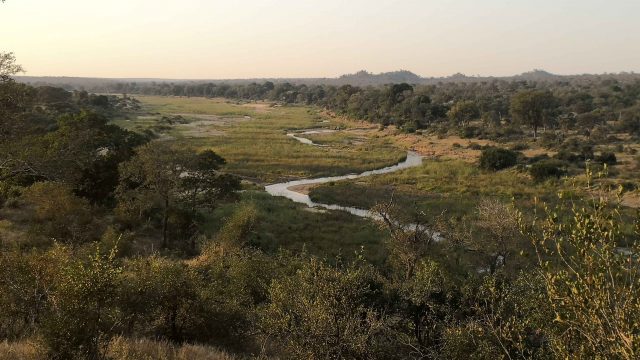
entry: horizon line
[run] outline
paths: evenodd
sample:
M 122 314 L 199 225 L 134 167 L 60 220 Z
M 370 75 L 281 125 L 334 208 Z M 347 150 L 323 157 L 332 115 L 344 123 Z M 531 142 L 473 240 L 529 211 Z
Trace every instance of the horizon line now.
M 480 75 L 482 74 L 469 75 L 459 72 L 444 76 L 424 76 L 409 70 L 402 69 L 376 73 L 370 72 L 366 70 L 361 70 L 351 73 L 346 73 L 332 77 L 327 76 L 313 77 L 314 76 L 298 77 L 291 76 L 287 77 L 274 77 L 270 76 L 260 77 L 216 78 L 174 78 L 152 77 L 114 77 L 94 76 L 72 75 L 14 75 L 13 78 L 58 78 L 81 79 L 112 80 L 149 80 L 172 81 L 232 81 L 271 80 L 338 80 L 343 77 L 356 75 L 360 73 L 364 72 L 371 76 L 378 76 L 402 72 L 410 73 L 417 76 L 421 79 L 427 80 L 432 79 L 444 79 L 462 76 L 469 78 L 510 78 L 538 72 L 560 77 L 583 76 L 626 75 L 636 75 L 640 73 L 633 70 L 623 70 L 615 72 L 591 73 L 578 73 L 564 74 L 551 72 L 537 68 L 532 70 L 510 75 Z

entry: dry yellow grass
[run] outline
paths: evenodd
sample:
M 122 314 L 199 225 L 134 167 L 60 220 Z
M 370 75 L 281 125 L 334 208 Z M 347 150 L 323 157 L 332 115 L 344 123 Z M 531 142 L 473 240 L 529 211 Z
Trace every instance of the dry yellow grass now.
M 119 337 L 112 340 L 108 347 L 107 356 L 113 360 L 233 360 L 238 358 L 216 348 L 205 346 L 185 344 L 185 345 L 177 346 L 165 341 L 157 341 L 146 339 L 130 339 Z
M 22 340 L 24 341 L 12 342 L 5 341 L 0 343 L 0 360 L 37 360 L 46 359 L 46 349 L 41 345 L 36 342 L 29 340 Z

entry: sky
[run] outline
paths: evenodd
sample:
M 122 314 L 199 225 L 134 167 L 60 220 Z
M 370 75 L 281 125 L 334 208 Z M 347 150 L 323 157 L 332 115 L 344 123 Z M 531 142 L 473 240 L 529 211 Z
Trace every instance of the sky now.
M 226 79 L 280 77 L 333 77 L 365 69 L 375 73 L 405 69 L 426 77 L 455 74 L 507 76 L 539 68 L 559 74 L 599 73 L 629 71 L 640 72 L 640 0 L 248 0 L 7 0 L 0 4 L 0 51 L 12 51 L 30 76 L 72 76 L 126 78 L 204 79 Z

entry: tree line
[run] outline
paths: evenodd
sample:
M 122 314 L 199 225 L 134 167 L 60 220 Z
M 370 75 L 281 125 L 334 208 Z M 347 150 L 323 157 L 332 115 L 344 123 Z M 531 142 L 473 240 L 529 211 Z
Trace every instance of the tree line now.
M 457 127 L 467 127 L 469 120 L 481 119 L 486 126 L 505 127 L 523 125 L 530 126 L 536 134 L 540 127 L 557 129 L 590 131 L 598 127 L 606 127 L 609 121 L 617 122 L 615 130 L 636 134 L 640 132 L 638 99 L 640 95 L 640 81 L 633 78 L 625 80 L 603 76 L 562 81 L 512 81 L 498 80 L 470 83 L 442 83 L 435 85 L 412 85 L 404 83 L 373 87 L 313 85 L 268 82 L 244 84 L 202 83 L 118 83 L 105 85 L 110 92 L 171 96 L 219 97 L 250 101 L 265 100 L 291 104 L 318 105 L 340 114 L 384 125 L 395 125 L 409 131 L 429 128 L 435 125 L 450 122 Z

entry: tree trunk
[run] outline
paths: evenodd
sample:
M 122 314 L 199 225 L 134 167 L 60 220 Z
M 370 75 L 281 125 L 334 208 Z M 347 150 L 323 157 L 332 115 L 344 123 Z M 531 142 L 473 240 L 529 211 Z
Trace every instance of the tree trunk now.
M 165 250 L 168 246 L 167 232 L 168 226 L 168 219 L 169 203 L 169 199 L 165 197 L 165 202 L 163 218 L 163 223 L 162 236 L 163 238 L 162 242 L 162 246 Z

